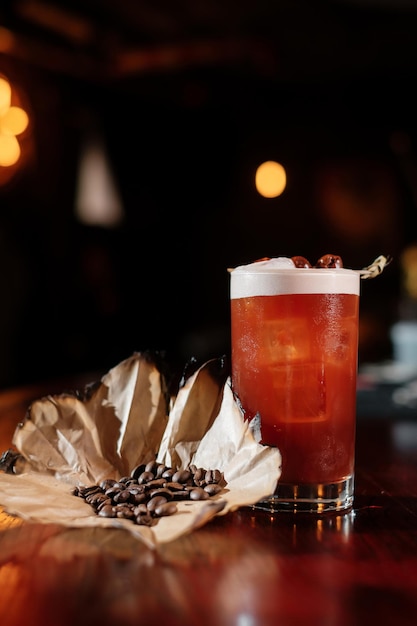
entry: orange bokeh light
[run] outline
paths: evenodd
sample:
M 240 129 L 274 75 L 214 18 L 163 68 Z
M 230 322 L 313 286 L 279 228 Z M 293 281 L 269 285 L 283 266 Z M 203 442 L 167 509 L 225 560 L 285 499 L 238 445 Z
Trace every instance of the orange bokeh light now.
M 0 76 L 0 167 L 10 167 L 14 165 L 19 161 L 21 154 L 21 148 L 16 137 L 24 132 L 29 124 L 29 116 L 21 107 L 12 105 L 12 87 L 6 78 Z
M 255 177 L 255 185 L 259 194 L 266 198 L 274 198 L 280 196 L 283 192 L 286 186 L 286 173 L 284 167 L 279 163 L 275 161 L 264 161 L 257 169 Z

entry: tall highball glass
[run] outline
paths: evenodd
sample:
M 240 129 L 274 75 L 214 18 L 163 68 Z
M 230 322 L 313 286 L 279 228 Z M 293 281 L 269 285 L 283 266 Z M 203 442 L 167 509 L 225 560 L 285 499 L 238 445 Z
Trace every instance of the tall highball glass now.
M 259 442 L 278 447 L 282 457 L 282 471 L 275 493 L 255 506 L 269 511 L 306 512 L 320 513 L 349 509 L 353 504 L 358 344 L 360 277 L 357 271 L 341 268 L 309 268 L 291 267 L 280 259 L 272 259 L 241 266 L 230 271 L 232 387 L 247 419 L 256 421 Z

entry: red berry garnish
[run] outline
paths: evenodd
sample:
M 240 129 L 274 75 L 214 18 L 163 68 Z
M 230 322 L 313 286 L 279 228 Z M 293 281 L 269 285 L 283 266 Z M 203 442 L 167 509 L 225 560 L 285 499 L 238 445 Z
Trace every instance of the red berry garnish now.
M 337 255 L 327 254 L 319 258 L 315 266 L 317 268 L 343 268 L 343 263 L 341 257 Z
M 301 256 L 294 256 L 290 258 L 293 262 L 296 268 L 311 268 L 311 264 L 310 263 L 305 257 Z

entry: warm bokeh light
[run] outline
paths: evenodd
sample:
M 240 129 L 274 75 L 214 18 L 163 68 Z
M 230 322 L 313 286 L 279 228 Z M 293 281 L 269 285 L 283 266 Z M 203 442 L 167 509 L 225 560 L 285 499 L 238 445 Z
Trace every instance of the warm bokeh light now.
M 20 107 L 12 104 L 12 86 L 6 78 L 0 76 L 0 167 L 9 168 L 15 165 L 19 160 L 21 156 L 21 148 L 16 137 L 24 132 L 28 126 L 29 122 L 29 115 Z
M 9 167 L 15 164 L 19 160 L 21 152 L 19 144 L 17 140 L 14 136 L 10 136 L 4 135 L 0 133 L 0 166 Z
M 0 117 L 0 134 L 2 135 L 15 136 L 21 134 L 27 128 L 29 119 L 27 114 L 24 110 L 19 107 L 11 106 L 6 112 L 5 114 Z
M 9 83 L 6 79 L 0 77 L 0 115 L 4 114 L 9 108 L 11 103 L 11 87 Z
M 255 177 L 255 182 L 256 188 L 259 194 L 266 198 L 274 198 L 280 196 L 283 192 L 286 186 L 286 173 L 284 168 L 280 163 L 273 161 L 266 161 L 260 165 L 257 169 Z

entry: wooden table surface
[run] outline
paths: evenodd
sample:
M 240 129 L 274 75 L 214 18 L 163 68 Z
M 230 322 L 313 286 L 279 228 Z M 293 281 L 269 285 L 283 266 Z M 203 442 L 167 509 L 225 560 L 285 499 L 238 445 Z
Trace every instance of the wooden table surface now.
M 317 516 L 282 514 L 274 516 L 248 508 L 217 517 L 201 528 L 153 551 L 123 531 L 100 529 L 70 529 L 48 524 L 25 523 L 0 511 L 0 626 L 146 625 L 287 626 L 353 626 L 373 624 L 400 626 L 417 623 L 417 420 L 382 419 L 358 418 L 357 444 L 356 495 L 353 510 L 349 513 Z M 23 418 L 29 403 L 47 393 L 60 393 L 63 389 L 58 382 L 54 388 L 35 386 L 0 392 L 0 452 L 9 448 L 16 424 Z

